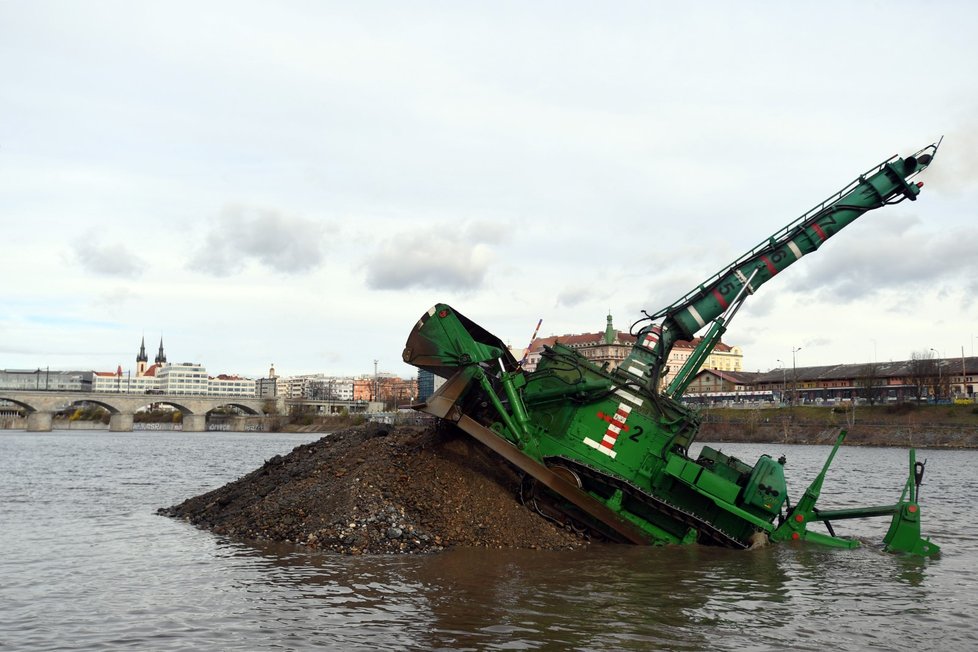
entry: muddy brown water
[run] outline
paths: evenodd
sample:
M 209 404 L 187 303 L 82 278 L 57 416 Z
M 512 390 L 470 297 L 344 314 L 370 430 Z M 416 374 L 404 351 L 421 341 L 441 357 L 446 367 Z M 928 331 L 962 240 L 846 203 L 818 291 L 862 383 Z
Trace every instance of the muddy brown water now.
M 919 560 L 882 553 L 870 543 L 854 552 L 784 544 L 748 553 L 697 547 L 644 548 L 604 545 L 564 552 L 464 549 L 426 556 L 336 556 L 278 544 L 248 544 L 226 540 L 176 520 L 155 515 L 155 510 L 222 485 L 319 434 L 62 431 L 39 433 L 0 430 L 0 650 L 46 650 L 471 649 L 475 650 L 590 649 L 750 650 L 761 649 L 975 649 L 978 640 L 978 530 L 973 514 L 978 493 L 978 451 L 919 451 L 928 461 L 922 499 L 925 529 L 944 549 L 939 559 Z M 820 503 L 824 508 L 893 502 L 905 478 L 906 454 L 900 449 L 844 448 L 833 465 Z M 760 453 L 785 454 L 791 493 L 796 499 L 827 456 L 827 446 L 723 445 L 722 450 L 752 463 Z M 880 539 L 887 523 L 877 520 L 836 527 L 871 541 Z

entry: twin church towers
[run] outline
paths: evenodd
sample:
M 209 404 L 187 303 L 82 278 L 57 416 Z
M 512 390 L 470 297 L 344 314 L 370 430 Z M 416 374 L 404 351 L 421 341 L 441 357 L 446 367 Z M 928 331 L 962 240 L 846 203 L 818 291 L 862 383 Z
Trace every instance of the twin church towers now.
M 159 348 L 153 367 L 149 367 L 148 362 L 148 357 L 146 353 L 145 342 L 145 337 L 143 337 L 141 343 L 139 351 L 136 358 L 136 373 L 137 377 L 147 375 L 147 371 L 151 375 L 155 375 L 155 369 L 160 366 L 166 363 L 166 357 L 164 352 L 162 336 L 160 341 Z

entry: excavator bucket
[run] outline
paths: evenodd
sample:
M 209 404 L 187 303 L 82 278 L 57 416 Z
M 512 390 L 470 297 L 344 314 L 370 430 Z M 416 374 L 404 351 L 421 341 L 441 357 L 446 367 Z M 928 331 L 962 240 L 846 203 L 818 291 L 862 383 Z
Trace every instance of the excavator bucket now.
M 511 369 L 516 367 L 516 362 L 510 351 L 502 341 L 475 323 L 445 304 L 435 304 L 418 322 L 408 337 L 402 357 L 405 362 L 444 378 L 448 378 L 455 374 L 459 368 L 474 363 L 500 360 Z

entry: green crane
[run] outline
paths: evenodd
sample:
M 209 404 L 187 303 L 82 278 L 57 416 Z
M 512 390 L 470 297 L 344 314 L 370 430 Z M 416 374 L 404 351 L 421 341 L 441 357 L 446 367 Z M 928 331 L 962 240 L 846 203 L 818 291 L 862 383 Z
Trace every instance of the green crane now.
M 544 515 L 595 539 L 646 544 L 704 543 L 742 549 L 770 541 L 801 540 L 844 548 L 858 547 L 858 540 L 836 535 L 832 523 L 844 519 L 889 516 L 892 522 L 883 542 L 884 549 L 926 556 L 936 554 L 940 547 L 921 537 L 918 495 L 924 467 L 910 450 L 910 471 L 899 500 L 891 505 L 826 511 L 815 507 L 826 473 L 846 434 L 841 431 L 821 473 L 792 506 L 783 471 L 785 460 L 763 455 L 752 465 L 704 445 L 695 460 L 687 454 L 701 424 L 698 414 L 679 401 L 689 382 L 718 342 L 741 304 L 762 285 L 868 211 L 907 199 L 916 200 L 922 184 L 910 181 L 932 162 L 938 143 L 905 158 L 893 157 L 872 169 L 728 265 L 666 308 L 644 316 L 631 327 L 636 340 L 630 354 L 614 369 L 598 366 L 560 342 L 545 348 L 534 371 L 525 371 L 499 339 L 446 304 L 438 304 L 421 317 L 407 339 L 403 360 L 446 379 L 438 392 L 414 408 L 450 421 L 524 472 L 523 499 Z M 678 340 L 690 340 L 705 328 L 705 333 L 686 362 L 663 389 L 669 351 Z M 809 526 L 823 522 L 825 533 Z

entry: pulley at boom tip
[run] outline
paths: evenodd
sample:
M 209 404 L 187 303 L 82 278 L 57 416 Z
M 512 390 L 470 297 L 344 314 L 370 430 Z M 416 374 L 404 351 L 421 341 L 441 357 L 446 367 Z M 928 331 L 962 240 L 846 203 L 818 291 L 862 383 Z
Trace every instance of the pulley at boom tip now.
M 943 140 L 943 135 L 938 141 L 921 149 L 904 159 L 905 168 L 908 174 L 907 179 L 912 177 L 921 172 L 929 166 L 933 160 Z

